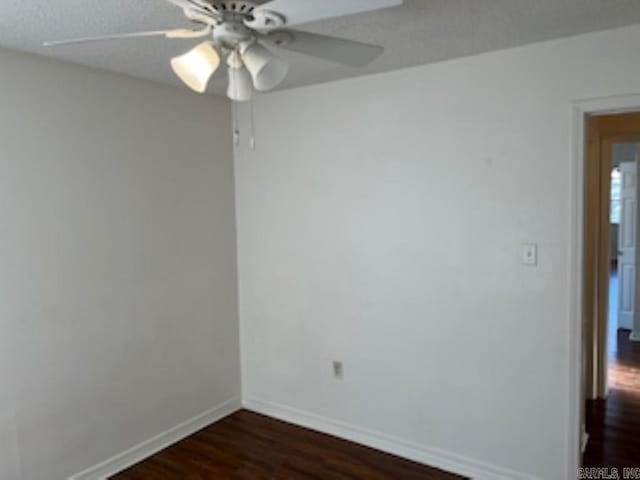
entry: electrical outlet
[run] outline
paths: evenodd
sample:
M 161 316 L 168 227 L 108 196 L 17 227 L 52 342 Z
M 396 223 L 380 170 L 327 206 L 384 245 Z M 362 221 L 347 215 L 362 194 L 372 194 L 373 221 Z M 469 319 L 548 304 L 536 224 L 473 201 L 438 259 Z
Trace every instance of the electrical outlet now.
M 333 373 L 335 378 L 338 379 L 342 379 L 344 374 L 343 363 L 339 361 L 334 361 L 333 364 Z

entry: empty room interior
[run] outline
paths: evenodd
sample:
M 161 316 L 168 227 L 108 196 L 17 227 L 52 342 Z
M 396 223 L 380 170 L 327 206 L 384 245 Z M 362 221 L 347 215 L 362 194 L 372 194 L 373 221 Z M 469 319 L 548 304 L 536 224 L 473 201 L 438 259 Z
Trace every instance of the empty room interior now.
M 638 216 L 640 143 L 640 0 L 3 0 L 0 15 L 0 480 L 362 480 L 551 480 L 640 478 L 640 228 Z

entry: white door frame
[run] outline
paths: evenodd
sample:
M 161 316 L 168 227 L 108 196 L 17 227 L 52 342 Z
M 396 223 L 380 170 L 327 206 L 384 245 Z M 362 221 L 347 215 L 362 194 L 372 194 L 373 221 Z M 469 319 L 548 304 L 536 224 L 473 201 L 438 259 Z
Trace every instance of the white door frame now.
M 574 141 L 571 168 L 570 189 L 571 201 L 569 259 L 570 324 L 569 347 L 569 419 L 568 440 L 569 456 L 567 463 L 567 480 L 575 480 L 577 469 L 581 463 L 582 432 L 585 401 L 582 374 L 583 354 L 582 327 L 583 305 L 583 243 L 585 185 L 586 127 L 585 117 L 590 114 L 602 114 L 627 113 L 640 110 L 640 93 L 632 93 L 625 95 L 578 100 L 572 104 L 574 129 L 573 134 Z

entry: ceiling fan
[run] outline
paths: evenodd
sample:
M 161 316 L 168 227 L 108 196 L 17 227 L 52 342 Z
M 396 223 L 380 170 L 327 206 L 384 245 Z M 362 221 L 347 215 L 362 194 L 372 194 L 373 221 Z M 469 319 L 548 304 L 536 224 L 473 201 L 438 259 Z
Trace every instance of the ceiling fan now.
M 246 101 L 251 99 L 254 90 L 269 91 L 281 83 L 288 73 L 288 64 L 271 51 L 280 48 L 354 67 L 362 67 L 368 65 L 384 51 L 383 47 L 290 29 L 290 27 L 315 21 L 401 5 L 404 0 L 271 0 L 261 4 L 251 0 L 165 0 L 181 8 L 188 19 L 198 25 L 197 29 L 181 29 L 118 34 L 48 42 L 43 43 L 44 47 L 52 47 L 112 40 L 161 36 L 171 39 L 208 39 L 185 54 L 171 59 L 171 65 L 175 73 L 185 84 L 198 93 L 204 93 L 210 80 L 219 67 L 222 58 L 226 59 L 228 78 L 227 94 L 233 101 Z

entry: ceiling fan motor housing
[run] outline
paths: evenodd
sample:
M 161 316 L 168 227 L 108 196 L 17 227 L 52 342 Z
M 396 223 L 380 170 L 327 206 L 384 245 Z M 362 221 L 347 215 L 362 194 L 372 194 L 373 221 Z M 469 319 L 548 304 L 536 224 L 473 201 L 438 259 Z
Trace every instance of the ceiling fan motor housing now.
M 211 7 L 217 12 L 221 14 L 226 22 L 231 21 L 241 21 L 248 27 L 254 30 L 262 31 L 281 27 L 285 25 L 286 21 L 285 17 L 278 13 L 267 10 L 254 11 L 259 5 L 252 1 L 220 0 L 210 0 Z
M 213 31 L 213 37 L 215 41 L 231 49 L 235 49 L 239 44 L 251 40 L 254 36 L 250 29 L 243 24 L 245 23 L 234 21 L 224 22 L 218 26 Z
M 275 12 L 267 10 L 261 10 L 256 12 L 249 18 L 245 19 L 245 24 L 253 30 L 264 31 L 282 27 L 286 24 L 286 20 L 284 16 Z
M 259 5 L 251 1 L 221 0 L 213 0 L 210 4 L 212 9 L 216 11 L 221 17 L 213 32 L 214 40 L 219 43 L 231 49 L 236 48 L 239 44 L 248 42 L 255 38 L 254 31 L 269 30 L 284 25 L 284 19 L 281 15 L 268 11 L 254 11 Z
M 254 9 L 258 6 L 255 2 L 251 1 L 223 0 L 209 0 L 212 9 L 221 14 L 226 19 L 224 20 L 234 18 L 240 21 L 252 16 Z

